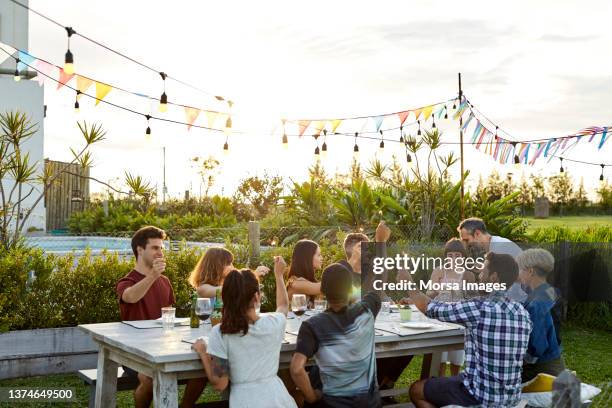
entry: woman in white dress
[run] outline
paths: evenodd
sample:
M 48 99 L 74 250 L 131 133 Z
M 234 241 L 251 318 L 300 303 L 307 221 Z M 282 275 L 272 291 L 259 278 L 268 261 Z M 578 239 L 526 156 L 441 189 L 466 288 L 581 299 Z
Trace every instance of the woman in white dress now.
M 447 288 L 439 290 L 428 290 L 427 295 L 437 301 L 444 302 L 459 302 L 467 299 L 470 295 L 463 290 L 463 281 L 470 282 L 474 282 L 475 278 L 473 273 L 465 268 L 463 263 L 467 252 L 461 240 L 452 237 L 445 245 L 444 252 L 444 262 L 449 268 L 436 269 L 432 273 L 431 278 L 432 282 L 447 285 Z M 464 350 L 454 350 L 456 351 L 443 352 L 441 358 L 441 363 L 438 376 L 443 377 L 445 376 L 447 364 L 450 363 L 450 368 L 451 376 L 458 375 L 464 362 L 465 356 Z
M 280 350 L 283 343 L 289 302 L 283 276 L 286 266 L 282 257 L 275 257 L 274 273 L 276 280 L 276 297 L 277 309 L 275 313 L 266 313 L 258 315 L 256 311 L 260 304 L 259 282 L 255 274 L 248 269 L 240 271 L 233 270 L 225 277 L 222 289 L 223 313 L 221 323 L 213 327 L 207 344 L 199 339 L 193 347 L 200 357 L 209 381 L 217 391 L 224 391 L 230 382 L 230 408 L 271 408 L 276 407 L 291 408 L 298 407 L 277 375 L 279 364 Z

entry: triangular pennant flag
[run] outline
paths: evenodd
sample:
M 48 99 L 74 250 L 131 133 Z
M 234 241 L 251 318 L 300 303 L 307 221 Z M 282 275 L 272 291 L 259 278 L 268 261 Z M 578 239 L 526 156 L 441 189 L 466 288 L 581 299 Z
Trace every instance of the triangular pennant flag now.
M 36 60 L 37 59 L 25 52 L 20 50 L 18 53 L 18 57 L 20 61 L 17 68 L 20 71 L 24 70 L 29 66 L 33 66 L 33 65 Z
M 95 105 L 97 106 L 104 97 L 112 90 L 111 86 L 100 82 L 96 82 L 95 84 L 96 88 L 96 100 Z
M 337 129 L 340 125 L 342 122 L 342 120 L 338 119 L 330 121 L 331 129 L 331 133 L 335 133 Z
M 437 118 L 440 119 L 445 110 L 445 106 L 446 105 L 442 104 L 437 106 L 439 106 L 439 109 L 434 113 L 437 114 Z
M 421 115 L 421 113 L 423 109 L 422 108 L 418 108 L 420 109 L 413 110 L 415 116 L 415 120 L 418 120 L 420 115 Z
M 404 123 L 410 112 L 409 110 L 407 111 L 399 112 L 398 115 L 400 122 L 400 127 Z
M 66 74 L 63 68 L 59 68 L 59 77 L 58 81 L 57 90 L 58 90 L 63 86 L 67 84 L 74 76 L 76 74 Z
M 310 120 L 300 120 L 298 121 L 299 129 L 299 134 L 300 138 L 304 134 L 306 130 L 309 126 L 311 122 Z
M 426 120 L 430 117 L 433 110 L 433 105 L 431 105 L 424 108 L 423 107 L 423 112 L 424 120 Z
M 81 93 L 85 93 L 93 83 L 93 80 L 90 79 L 86 77 L 80 76 L 78 74 L 77 79 L 77 90 Z
M 605 142 L 607 138 L 608 128 L 609 127 L 604 127 L 603 129 L 602 136 L 600 142 L 598 146 L 598 149 L 601 149 Z
M 544 157 L 546 157 L 548 156 L 548 152 L 551 146 L 555 141 L 555 139 L 550 139 L 546 144 L 544 151 Z
M 470 123 L 471 121 L 474 117 L 473 113 L 470 112 L 470 116 L 469 114 L 467 121 L 463 124 L 463 128 L 461 128 L 465 131 Z
M 185 107 L 186 122 L 188 123 L 188 130 L 191 129 L 191 128 L 193 124 L 196 120 L 200 113 L 200 109 L 189 107 Z
M 218 112 L 209 111 L 205 111 L 206 117 L 207 117 L 208 127 L 212 129 L 214 126 L 215 122 L 218 117 Z
M 472 137 L 472 143 L 475 143 L 482 128 L 483 128 L 482 124 L 478 121 L 477 120 L 477 124 L 474 129 Z
M 325 121 L 315 121 L 312 126 L 313 130 L 313 134 L 318 136 L 319 135 L 321 134 L 325 126 Z
M 528 157 L 531 144 L 532 143 L 527 143 L 523 153 L 523 163 L 526 164 L 528 163 Z
M 41 87 L 44 83 L 45 79 L 52 77 L 53 70 L 57 68 L 56 67 L 46 62 L 41 60 L 37 60 L 35 64 L 37 70 L 39 71 L 39 75 L 37 75 L 37 79 Z
M 383 122 L 385 118 L 384 116 L 379 116 L 371 118 L 373 119 L 376 126 L 376 132 L 379 132 Z
M 459 118 L 463 113 L 466 108 L 467 104 L 466 100 L 465 102 L 464 100 L 459 106 L 457 110 L 454 115 L 454 118 L 455 120 Z

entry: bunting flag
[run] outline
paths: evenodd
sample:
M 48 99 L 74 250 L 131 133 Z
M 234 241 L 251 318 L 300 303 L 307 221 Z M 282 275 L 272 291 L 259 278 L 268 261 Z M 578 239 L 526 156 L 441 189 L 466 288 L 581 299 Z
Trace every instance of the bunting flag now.
M 97 106 L 104 97 L 112 90 L 111 86 L 104 83 L 98 82 L 95 83 L 96 93 L 96 98 L 95 105 Z
M 462 130 L 464 130 L 465 131 L 466 127 L 467 128 L 474 117 L 473 113 L 470 112 L 470 113 L 467 120 L 463 125 Z
M 19 50 L 18 55 L 20 62 L 17 67 L 19 71 L 25 70 L 28 66 L 33 66 L 34 63 L 36 59 L 27 53 L 21 50 Z
M 77 90 L 81 93 L 86 93 L 86 92 L 93 83 L 93 80 L 83 76 L 77 75 Z
M 422 111 L 422 112 L 424 119 L 424 120 L 428 120 L 431 115 L 434 106 L 433 105 L 429 105 L 431 106 L 424 107 Z
M 45 75 L 37 75 L 37 79 L 41 87 L 44 83 L 45 79 L 47 79 L 47 77 L 52 77 L 53 71 L 56 70 L 56 67 L 50 64 L 45 61 L 39 60 L 37 60 L 34 65 L 36 69 Z
M 300 120 L 298 121 L 299 131 L 299 136 L 302 137 L 307 129 L 310 125 L 311 121 L 309 120 Z
M 185 107 L 185 111 L 186 121 L 188 124 L 188 130 L 190 130 L 193 124 L 196 120 L 200 113 L 200 110 L 196 108 L 189 107 Z
M 72 79 L 75 75 L 74 73 L 72 74 L 66 74 L 63 68 L 59 68 L 59 77 L 57 86 L 57 90 L 58 90 Z
M 207 119 L 208 127 L 210 128 L 214 128 L 215 122 L 216 121 L 218 117 L 218 113 L 216 112 L 207 111 L 205 112 Z
M 598 146 L 598 151 L 602 147 L 606 140 L 607 139 L 608 127 L 604 127 L 603 130 L 600 142 Z
M 417 109 L 413 110 L 414 116 L 415 114 L 415 119 L 414 119 L 415 121 L 419 119 L 419 115 L 420 116 L 423 109 L 421 108 L 419 109 Z
M 398 115 L 400 122 L 400 126 L 402 126 L 406 120 L 410 113 L 409 109 L 408 111 L 399 112 Z
M 325 126 L 326 122 L 327 121 L 321 120 L 319 121 L 315 121 L 312 125 L 313 131 L 313 135 L 316 136 L 320 136 Z
M 342 122 L 342 120 L 338 119 L 334 120 L 329 121 L 331 128 L 331 133 L 335 133 L 338 128 Z
M 376 128 L 376 129 L 377 134 L 380 130 L 382 125 L 385 118 L 384 116 L 377 116 L 373 118 Z

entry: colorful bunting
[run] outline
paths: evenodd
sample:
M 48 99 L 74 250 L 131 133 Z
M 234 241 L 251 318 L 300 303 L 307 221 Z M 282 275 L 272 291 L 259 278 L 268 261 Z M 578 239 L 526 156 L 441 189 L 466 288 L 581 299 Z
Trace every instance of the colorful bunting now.
M 424 120 L 428 120 L 433 110 L 433 105 L 429 105 L 431 106 L 424 107 L 422 111 L 423 117 L 424 115 Z
M 376 126 L 376 132 L 379 132 L 383 122 L 385 118 L 385 116 L 375 116 L 377 117 L 373 117 L 374 122 Z
M 200 110 L 196 108 L 189 107 L 185 107 L 186 122 L 188 123 L 188 130 L 190 130 L 193 124 L 196 120 L 200 113 Z
M 77 76 L 77 90 L 81 93 L 85 93 L 93 83 L 93 80 L 89 79 L 89 78 L 78 75 Z
M 398 115 L 400 122 L 400 126 L 402 126 L 409 115 L 410 111 L 409 110 L 407 111 L 399 112 Z
M 53 71 L 58 68 L 50 64 L 45 61 L 39 60 L 37 60 L 34 65 L 36 69 L 42 73 L 44 75 L 37 75 L 37 79 L 41 87 L 44 83 L 45 79 L 47 79 L 47 77 L 52 77 Z
M 75 75 L 74 73 L 70 74 L 66 74 L 63 68 L 59 68 L 59 77 L 57 86 L 57 90 L 58 90 L 72 79 Z
M 331 133 L 335 133 L 337 129 L 340 125 L 342 122 L 342 120 L 338 119 L 334 120 L 329 121 L 329 122 L 331 126 Z
M 311 121 L 309 120 L 300 120 L 298 121 L 299 131 L 299 135 L 301 138 L 304 134 L 306 130 L 310 125 Z
M 208 127 L 210 128 L 214 128 L 215 121 L 216 121 L 219 115 L 218 112 L 206 111 L 205 112 L 207 119 Z
M 102 99 L 112 90 L 111 86 L 104 83 L 98 82 L 95 83 L 96 91 L 96 100 L 95 105 L 97 106 Z

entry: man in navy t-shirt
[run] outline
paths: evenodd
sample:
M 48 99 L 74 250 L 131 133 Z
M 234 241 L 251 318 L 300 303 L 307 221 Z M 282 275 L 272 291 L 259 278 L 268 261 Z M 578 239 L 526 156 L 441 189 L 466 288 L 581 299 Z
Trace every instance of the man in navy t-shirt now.
M 352 285 L 352 277 L 350 271 L 340 264 L 332 264 L 324 270 L 321 282 L 321 290 L 329 302 L 327 310 L 304 321 L 299 329 L 296 350 L 291 363 L 291 374 L 295 383 L 302 391 L 307 402 L 314 403 L 318 401 L 325 407 L 378 407 L 382 406 L 376 378 L 375 336 L 374 320 L 380 309 L 381 303 L 379 296 L 374 292 L 367 293 L 361 301 L 348 306 Z M 306 361 L 313 356 L 319 370 L 323 390 L 314 389 L 305 368 Z

